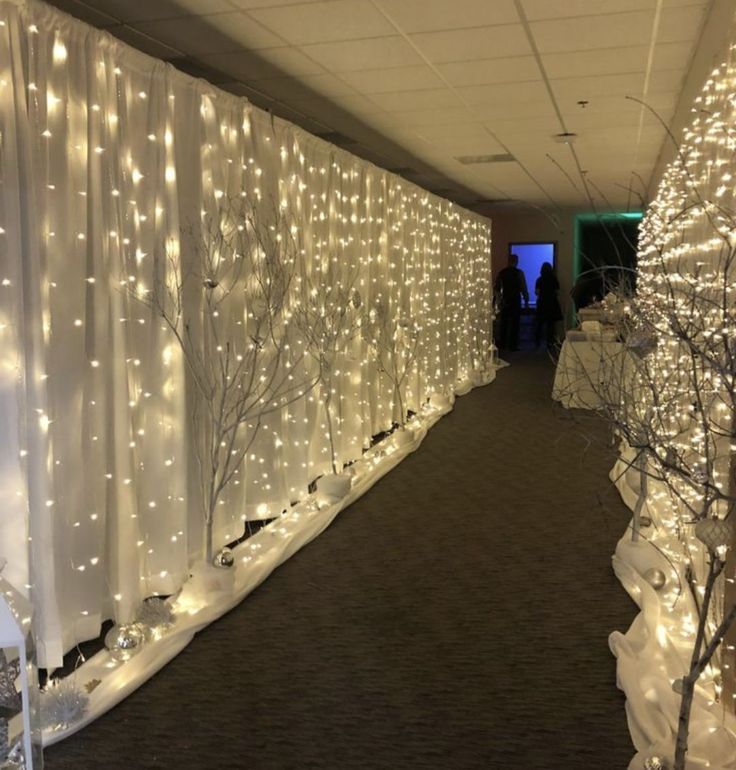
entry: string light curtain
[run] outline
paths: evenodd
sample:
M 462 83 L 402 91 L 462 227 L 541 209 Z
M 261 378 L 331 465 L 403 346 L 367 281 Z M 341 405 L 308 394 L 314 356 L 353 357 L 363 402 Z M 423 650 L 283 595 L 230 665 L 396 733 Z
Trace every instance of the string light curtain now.
M 620 542 L 614 562 L 615 570 L 643 611 L 625 636 L 614 631 L 609 642 L 618 659 L 618 679 L 627 696 L 627 716 L 638 754 L 631 766 L 657 756 L 671 757 L 676 734 L 684 674 L 688 674 L 700 618 L 705 615 L 705 640 L 711 640 L 734 600 L 733 509 L 733 423 L 735 414 L 733 340 L 736 335 L 736 316 L 733 296 L 736 235 L 736 201 L 734 191 L 734 151 L 736 147 L 736 46 L 732 46 L 721 65 L 714 69 L 692 108 L 693 117 L 674 160 L 666 171 L 640 230 L 636 300 L 655 337 L 646 377 L 651 379 L 644 402 L 630 404 L 645 417 L 659 460 L 649 459 L 653 479 L 633 495 L 644 494 L 652 524 L 643 543 L 631 543 L 629 535 Z M 734 718 L 734 649 L 732 632 L 697 679 L 686 742 L 689 762 L 723 768 L 733 763 L 736 729 Z M 710 595 L 709 570 L 716 557 L 727 562 Z M 636 453 L 633 449 L 616 469 L 616 478 L 623 478 Z M 633 496 L 621 483 L 625 499 Z
M 56 666 L 74 643 L 97 636 L 103 619 L 127 620 L 145 596 L 176 592 L 202 548 L 202 509 L 192 448 L 191 399 L 181 348 L 151 308 L 135 299 L 154 283 L 164 252 L 181 272 L 197 255 L 187 236 L 208 216 L 217 217 L 224 201 L 240 197 L 276 209 L 296 225 L 305 261 L 330 260 L 344 277 L 352 268 L 363 305 L 384 300 L 393 315 L 408 318 L 421 332 L 416 360 L 404 386 L 405 407 L 415 410 L 434 392 L 448 392 L 489 354 L 490 342 L 490 223 L 199 80 L 194 80 L 41 3 L 0 3 L 0 117 L 2 124 L 0 199 L 0 398 L 4 440 L 0 449 L 1 549 L 9 561 L 6 577 L 18 585 L 34 584 L 40 665 Z M 223 496 L 214 526 L 218 545 L 242 535 L 244 518 L 271 518 L 306 494 L 308 483 L 331 468 L 323 408 L 315 391 L 266 418 L 237 481 Z M 373 436 L 397 419 L 391 392 L 361 339 L 351 342 L 334 383 L 338 408 L 337 454 L 342 463 L 358 458 Z

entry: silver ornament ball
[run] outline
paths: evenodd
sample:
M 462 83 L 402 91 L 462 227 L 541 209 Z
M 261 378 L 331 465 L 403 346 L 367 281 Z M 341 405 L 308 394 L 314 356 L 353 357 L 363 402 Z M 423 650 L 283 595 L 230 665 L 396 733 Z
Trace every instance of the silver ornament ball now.
M 214 566 L 225 569 L 232 567 L 235 561 L 233 553 L 231 549 L 227 547 L 223 547 L 215 556 L 213 560 Z
M 136 654 L 143 643 L 145 638 L 144 631 L 138 623 L 132 623 L 130 624 L 113 626 L 108 632 L 105 637 L 105 646 L 111 653 L 115 657 L 120 660 L 125 660 Z
M 712 552 L 721 547 L 726 547 L 730 546 L 733 538 L 733 530 L 730 523 L 722 519 L 710 517 L 697 521 L 694 529 L 696 537 Z
M 663 571 L 657 568 L 650 568 L 645 571 L 643 575 L 644 579 L 656 590 L 662 589 L 666 583 L 666 577 Z
M 707 472 L 703 470 L 697 470 L 692 473 L 692 479 L 696 484 L 703 485 L 707 483 L 709 479 L 709 476 Z

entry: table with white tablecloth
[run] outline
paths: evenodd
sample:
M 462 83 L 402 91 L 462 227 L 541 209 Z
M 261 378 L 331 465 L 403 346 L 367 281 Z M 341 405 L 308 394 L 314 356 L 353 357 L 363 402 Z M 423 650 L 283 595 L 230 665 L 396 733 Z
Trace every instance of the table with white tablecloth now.
M 567 408 L 599 409 L 605 403 L 616 397 L 616 393 L 620 385 L 624 364 L 624 346 L 621 342 L 578 333 L 574 335 L 568 334 L 561 348 L 555 375 L 552 397 Z

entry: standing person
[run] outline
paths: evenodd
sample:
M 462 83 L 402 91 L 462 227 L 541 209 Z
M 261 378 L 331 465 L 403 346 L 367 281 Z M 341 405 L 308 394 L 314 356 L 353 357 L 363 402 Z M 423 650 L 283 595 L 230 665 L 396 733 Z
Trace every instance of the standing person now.
M 548 350 L 552 349 L 556 341 L 556 325 L 558 321 L 562 320 L 563 316 L 557 294 L 559 290 L 559 283 L 554 273 L 551 263 L 546 262 L 542 265 L 540 274 L 535 285 L 535 292 L 537 299 L 535 335 L 536 347 L 541 346 L 542 330 L 546 324 L 546 341 Z
M 518 268 L 518 255 L 510 254 L 507 266 L 500 271 L 494 285 L 494 291 L 499 300 L 500 310 L 500 318 L 498 347 L 507 350 L 517 350 L 521 312 L 521 301 L 522 297 L 527 308 L 529 303 L 529 298 L 525 276 L 522 270 Z

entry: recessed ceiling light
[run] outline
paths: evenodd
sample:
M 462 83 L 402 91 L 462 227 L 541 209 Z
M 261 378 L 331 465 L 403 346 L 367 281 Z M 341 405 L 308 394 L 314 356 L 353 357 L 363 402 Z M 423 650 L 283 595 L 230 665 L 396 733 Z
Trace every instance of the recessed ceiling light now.
M 572 132 L 564 132 L 554 135 L 554 140 L 559 143 L 571 144 L 577 139 L 577 134 Z

